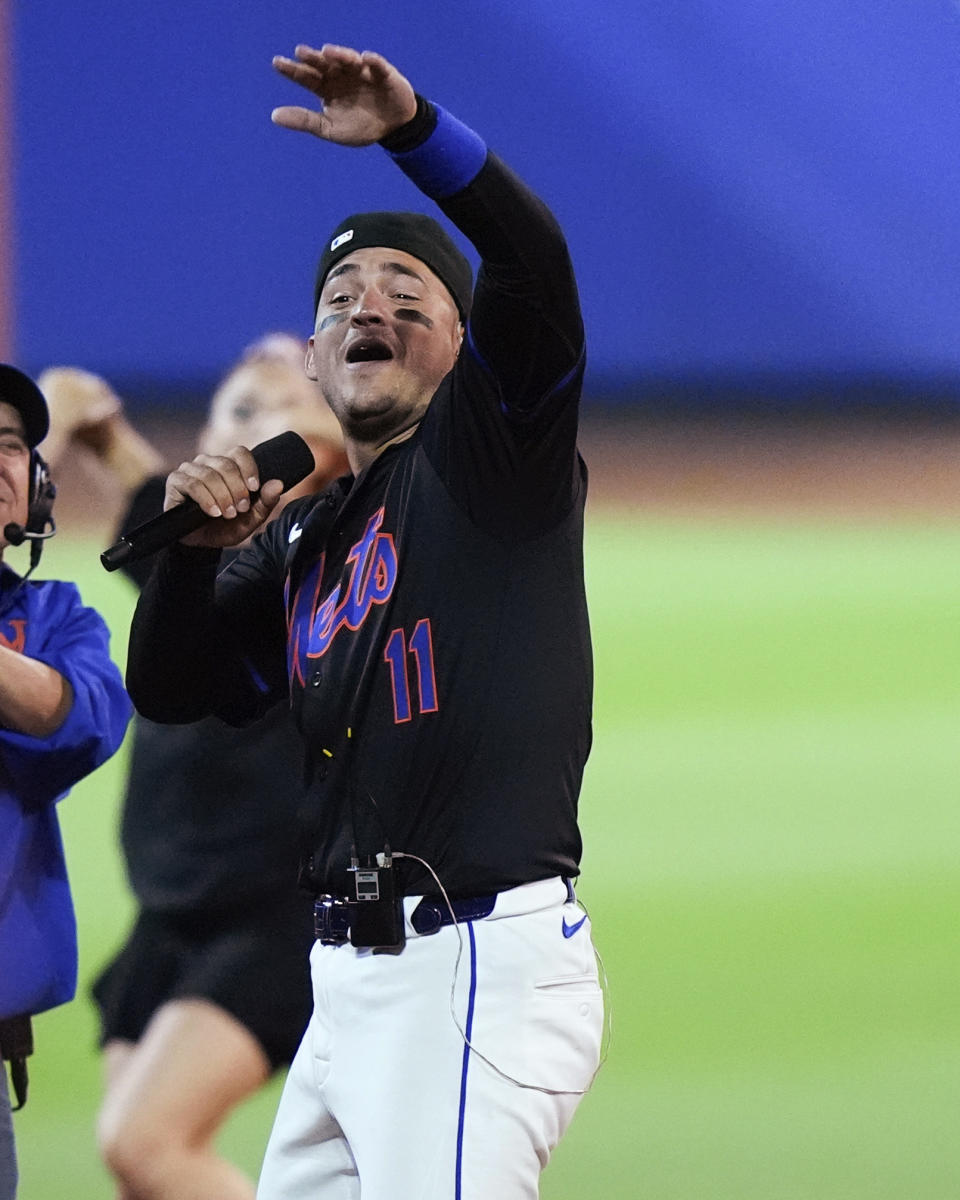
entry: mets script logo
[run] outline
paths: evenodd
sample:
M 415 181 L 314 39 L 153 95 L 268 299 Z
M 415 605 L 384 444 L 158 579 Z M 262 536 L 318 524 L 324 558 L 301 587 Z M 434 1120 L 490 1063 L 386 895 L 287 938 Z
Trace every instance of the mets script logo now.
M 318 658 L 324 655 L 341 629 L 356 631 L 364 623 L 373 606 L 385 604 L 394 590 L 398 569 L 397 555 L 392 534 L 380 532 L 385 513 L 383 507 L 369 519 L 362 536 L 349 552 L 343 580 L 335 586 L 325 598 L 318 602 L 324 563 L 323 555 L 306 575 L 298 590 L 290 613 L 288 646 L 291 681 L 295 678 L 303 685 L 302 667 L 306 659 Z
M 0 643 L 19 653 L 23 652 L 25 644 L 25 629 L 26 621 L 22 619 L 13 619 L 0 623 Z

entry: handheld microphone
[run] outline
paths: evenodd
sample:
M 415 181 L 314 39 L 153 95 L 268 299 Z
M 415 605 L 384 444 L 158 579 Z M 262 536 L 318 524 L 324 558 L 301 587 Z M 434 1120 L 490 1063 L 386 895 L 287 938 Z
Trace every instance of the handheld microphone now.
M 101 562 L 106 570 L 113 571 L 129 563 L 148 556 L 172 544 L 212 520 L 193 500 L 186 500 L 134 529 L 101 554 Z M 288 431 L 259 444 L 251 450 L 261 480 L 281 479 L 284 493 L 308 476 L 315 468 L 314 457 L 306 442 L 296 432 Z M 250 499 L 255 500 L 258 493 L 254 493 Z

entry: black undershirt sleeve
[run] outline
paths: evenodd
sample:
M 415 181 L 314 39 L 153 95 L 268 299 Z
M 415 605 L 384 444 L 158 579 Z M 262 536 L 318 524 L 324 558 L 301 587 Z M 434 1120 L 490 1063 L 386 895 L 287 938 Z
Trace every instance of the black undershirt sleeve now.
M 470 342 L 498 381 L 507 413 L 529 411 L 543 401 L 582 360 L 584 339 L 576 284 L 566 241 L 551 211 L 492 151 L 478 177 L 463 191 L 439 204 L 442 210 L 470 240 L 482 258 L 469 323 Z
M 442 210 L 474 244 L 482 256 L 465 343 L 458 361 L 423 421 L 421 444 L 451 494 L 474 522 L 498 538 L 527 539 L 549 530 L 571 510 L 584 480 L 576 449 L 578 409 L 584 363 L 584 334 L 572 264 L 563 234 L 549 210 L 496 155 L 488 152 L 483 168 L 465 189 L 439 204 Z
M 444 213 L 472 243 L 482 259 L 469 323 L 472 344 L 500 381 L 511 410 L 520 411 L 532 407 L 555 388 L 568 372 L 582 365 L 584 342 L 578 295 L 571 260 L 563 232 L 550 210 L 496 154 L 488 150 L 484 165 L 469 183 L 453 195 L 435 200 Z M 437 107 L 418 93 L 416 115 L 379 144 L 391 154 L 404 155 L 427 143 L 439 123 Z M 461 125 L 464 135 L 474 136 Z
M 258 717 L 287 693 L 284 665 L 285 623 L 282 601 L 283 579 L 268 537 L 262 534 L 251 549 L 236 559 L 218 578 L 219 552 L 177 544 L 161 552 L 139 598 L 131 625 L 126 684 L 136 708 L 144 716 L 162 723 L 186 723 L 214 714 L 233 724 L 245 724 Z

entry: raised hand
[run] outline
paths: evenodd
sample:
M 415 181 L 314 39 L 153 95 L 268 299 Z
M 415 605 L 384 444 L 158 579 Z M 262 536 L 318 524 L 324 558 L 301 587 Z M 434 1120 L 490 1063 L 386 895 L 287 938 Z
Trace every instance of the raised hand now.
M 410 120 L 416 114 L 417 104 L 412 84 L 380 54 L 327 44 L 319 50 L 298 44 L 295 59 L 275 56 L 272 63 L 279 73 L 313 93 L 323 103 L 320 110 L 289 106 L 274 109 L 271 116 L 274 123 L 290 129 L 302 131 L 341 145 L 363 146 L 375 143 Z
M 122 412 L 122 402 L 104 379 L 87 371 L 71 367 L 46 368 L 38 378 L 38 384 L 46 399 L 50 416 L 50 430 L 41 450 L 51 467 L 57 465 L 71 442 L 79 442 L 93 449 L 109 422 Z

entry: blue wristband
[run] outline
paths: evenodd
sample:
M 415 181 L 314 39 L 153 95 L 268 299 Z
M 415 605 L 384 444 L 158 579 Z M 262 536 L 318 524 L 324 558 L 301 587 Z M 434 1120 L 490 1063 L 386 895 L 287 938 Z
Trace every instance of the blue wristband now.
M 443 200 L 462 190 L 474 179 L 484 165 L 487 149 L 483 140 L 472 130 L 436 104 L 437 124 L 428 139 L 413 150 L 390 154 L 391 158 L 421 191 L 434 200 Z

